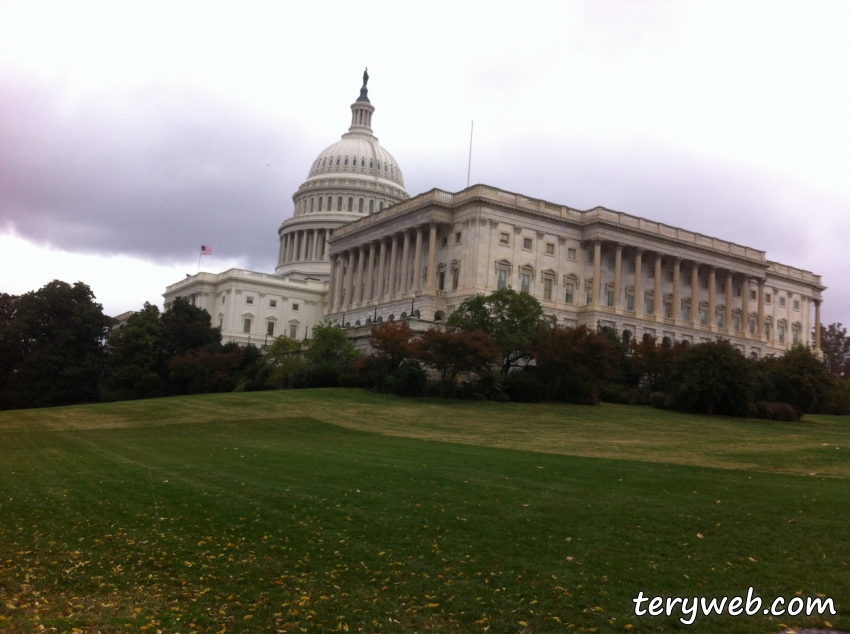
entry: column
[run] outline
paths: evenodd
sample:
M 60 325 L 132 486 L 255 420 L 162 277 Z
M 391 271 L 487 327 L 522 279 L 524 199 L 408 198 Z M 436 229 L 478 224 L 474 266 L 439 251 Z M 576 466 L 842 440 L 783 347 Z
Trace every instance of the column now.
M 335 288 L 333 289 L 334 297 L 334 308 L 337 313 L 342 307 L 342 294 L 345 260 L 344 255 L 335 255 L 333 261 L 334 268 L 338 268 L 335 280 Z
M 285 255 L 286 239 L 285 235 L 280 238 L 280 245 L 278 265 L 282 265 L 284 262 Z
M 622 307 L 621 297 L 622 287 L 621 289 L 622 279 L 622 259 L 623 243 L 617 243 L 615 247 L 615 268 L 614 291 L 614 309 Z
M 764 337 L 764 333 L 765 305 L 764 301 L 765 297 L 765 279 L 759 278 L 757 281 L 758 286 L 757 325 L 757 336 L 761 341 Z
M 414 275 L 412 291 L 421 291 L 422 261 L 423 229 L 421 225 L 416 227 L 416 241 L 414 255 Z
M 654 309 L 655 319 L 659 320 L 663 319 L 663 301 L 661 277 L 662 277 L 662 254 L 656 252 L 655 257 L 654 304 Z
M 336 272 L 336 257 L 331 265 L 328 286 L 328 299 L 326 313 L 332 313 L 335 304 Z
M 725 287 L 726 295 L 725 302 L 726 300 L 725 322 L 727 330 L 731 335 L 733 332 L 733 305 L 734 286 L 733 275 L 731 271 L 727 271 Z
M 747 338 L 749 334 L 749 277 L 745 274 L 743 277 L 741 289 L 742 303 L 742 323 L 743 337 Z
M 406 229 L 403 234 L 403 248 L 402 253 L 401 280 L 399 292 L 402 296 L 410 291 L 409 278 L 410 240 L 410 232 Z
M 691 319 L 694 326 L 699 328 L 699 263 L 695 262 L 692 263 L 691 278 Z
M 354 254 L 354 249 L 348 250 L 346 283 L 345 288 L 345 301 L 344 305 L 348 307 L 353 307 L 354 285 L 354 275 L 355 271 Z
M 363 303 L 371 302 L 372 297 L 375 256 L 376 249 L 373 241 L 368 244 L 368 261 L 366 271 L 366 281 L 365 290 L 363 298 Z
M 593 304 L 603 306 L 601 299 L 601 260 L 602 254 L 601 249 L 602 245 L 601 240 L 594 240 L 593 245 L 594 253 L 593 276 Z
M 379 242 L 379 261 L 378 274 L 377 287 L 375 291 L 376 302 L 382 300 L 386 291 L 386 286 L 384 282 L 385 272 L 386 248 L 386 242 L 385 238 L 381 238 Z
M 814 348 L 816 353 L 821 353 L 822 337 L 821 314 L 821 306 L 822 300 L 818 299 L 814 299 L 815 309 L 815 337 Z
M 681 261 L 679 257 L 673 257 L 673 300 L 671 316 L 675 321 L 679 321 L 681 316 L 680 309 L 681 305 L 680 294 L 680 275 Z
M 391 253 L 390 256 L 390 263 L 388 275 L 388 286 L 385 294 L 388 299 L 393 299 L 400 289 L 396 287 L 397 254 L 398 248 L 398 238 L 397 234 L 393 234 L 390 238 Z
M 435 220 L 431 220 L 429 225 L 428 264 L 427 277 L 425 289 L 432 292 L 435 288 L 435 276 L 436 258 L 437 223 Z
M 709 316 L 708 322 L 713 331 L 716 327 L 716 267 L 710 265 L 709 270 L 709 310 L 708 308 Z
M 642 272 L 642 260 L 643 250 L 637 247 L 635 255 L 635 269 L 634 292 L 634 309 L 639 316 L 643 313 L 643 307 Z
M 288 262 L 293 262 L 295 259 L 295 250 L 296 236 L 296 232 L 293 231 L 288 234 L 289 238 L 289 247 Z
M 362 298 L 364 261 L 365 260 L 364 253 L 364 245 L 357 246 L 357 268 L 356 272 L 354 293 L 351 304 L 355 306 L 359 304 Z
M 304 258 L 302 256 L 303 246 L 304 234 L 303 230 L 301 230 L 296 232 L 296 260 L 300 261 Z

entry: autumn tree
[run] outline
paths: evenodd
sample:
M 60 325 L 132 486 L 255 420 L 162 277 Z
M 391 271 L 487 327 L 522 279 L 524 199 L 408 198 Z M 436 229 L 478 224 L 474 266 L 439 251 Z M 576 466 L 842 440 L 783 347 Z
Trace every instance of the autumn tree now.
M 641 341 L 632 343 L 632 352 L 631 361 L 635 370 L 641 377 L 650 392 L 668 392 L 670 388 L 670 380 L 675 361 L 686 350 L 686 344 L 679 342 L 672 344 L 668 341 L 658 342 L 654 337 L 646 336 Z
M 468 331 L 450 327 L 444 330 L 432 328 L 421 335 L 416 342 L 413 349 L 415 358 L 421 361 L 425 366 L 433 368 L 440 374 L 443 394 L 447 396 L 453 395 L 459 377 L 465 373 L 482 373 L 499 360 L 500 352 L 492 336 L 480 330 Z
M 605 382 L 611 380 L 618 372 L 617 365 L 619 358 L 616 348 L 604 337 L 582 325 L 576 328 L 567 328 L 559 326 L 543 326 L 538 331 L 531 347 L 531 352 L 537 364 L 537 375 L 547 382 L 550 397 L 571 402 L 595 404 L 599 401 L 599 393 Z
M 821 347 L 823 354 L 823 361 L 827 371 L 833 374 L 841 374 L 844 369 L 845 360 L 850 354 L 850 337 L 847 336 L 847 329 L 843 327 L 841 323 L 834 323 L 822 329 L 821 336 Z
M 412 344 L 415 334 L 405 321 L 391 321 L 380 325 L 373 325 L 371 329 L 373 349 L 377 350 L 376 355 L 385 360 L 388 371 L 392 372 L 398 368 L 404 360 L 412 356 Z
M 531 295 L 506 288 L 492 292 L 489 296 L 477 295 L 465 299 L 450 316 L 447 322 L 449 326 L 453 326 L 469 332 L 480 331 L 492 335 L 501 354 L 501 369 L 504 376 L 514 367 L 531 359 L 531 346 L 540 325 L 544 320 L 542 305 Z

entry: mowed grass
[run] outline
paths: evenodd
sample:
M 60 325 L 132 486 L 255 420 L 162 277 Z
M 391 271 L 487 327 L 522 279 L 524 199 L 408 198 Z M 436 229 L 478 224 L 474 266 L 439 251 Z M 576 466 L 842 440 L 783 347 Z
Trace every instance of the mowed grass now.
M 808 417 L 798 425 L 696 417 L 635 407 L 496 404 L 390 398 L 353 390 L 307 390 L 186 397 L 0 414 L 0 631 L 168 632 L 434 631 L 487 632 L 629 631 L 772 632 L 784 625 L 830 625 L 850 630 L 850 463 L 850 418 Z M 841 614 L 809 618 L 701 617 L 689 628 L 674 618 L 634 617 L 632 599 L 641 591 L 648 595 L 717 597 L 744 594 L 750 585 L 764 598 L 827 595 Z

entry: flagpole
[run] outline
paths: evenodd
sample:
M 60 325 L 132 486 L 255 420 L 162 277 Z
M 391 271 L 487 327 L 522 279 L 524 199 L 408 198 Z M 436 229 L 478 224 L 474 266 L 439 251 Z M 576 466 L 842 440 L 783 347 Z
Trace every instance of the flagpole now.
M 473 139 L 474 121 L 471 122 L 470 139 L 469 156 L 468 165 L 467 188 L 470 184 L 471 164 L 472 144 Z
M 201 258 L 203 254 L 203 250 L 202 249 L 200 255 L 199 253 L 198 268 L 198 273 L 199 275 L 200 265 Z

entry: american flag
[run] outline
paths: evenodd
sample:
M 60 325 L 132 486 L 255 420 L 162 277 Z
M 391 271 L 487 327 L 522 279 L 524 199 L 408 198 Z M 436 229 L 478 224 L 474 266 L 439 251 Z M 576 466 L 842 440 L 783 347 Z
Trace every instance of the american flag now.
M 207 245 L 202 245 L 200 254 L 203 255 L 213 255 L 213 248 Z

